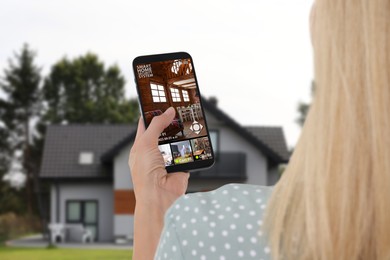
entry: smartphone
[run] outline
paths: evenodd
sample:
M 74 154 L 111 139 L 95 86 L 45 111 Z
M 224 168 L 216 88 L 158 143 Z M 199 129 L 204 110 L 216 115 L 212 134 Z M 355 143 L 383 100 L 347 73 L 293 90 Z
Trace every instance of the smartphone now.
M 171 53 L 136 57 L 133 61 L 133 67 L 141 111 L 144 121 L 146 127 L 148 127 L 154 116 L 161 115 L 164 111 L 170 107 L 174 108 L 176 112 L 175 118 L 171 123 L 161 134 L 159 138 L 159 149 L 164 160 L 165 165 L 167 172 L 188 171 L 192 171 L 211 167 L 214 163 L 214 154 L 204 112 L 193 61 L 191 56 L 185 52 Z

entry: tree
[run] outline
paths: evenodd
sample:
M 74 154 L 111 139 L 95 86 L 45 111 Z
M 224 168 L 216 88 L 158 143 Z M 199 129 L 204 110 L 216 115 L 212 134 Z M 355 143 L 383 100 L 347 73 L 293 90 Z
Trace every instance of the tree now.
M 305 121 L 310 107 L 310 103 L 308 103 L 300 102 L 297 109 L 299 113 L 299 117 L 296 120 L 296 121 L 301 127 L 303 126 Z M 313 79 L 311 86 L 311 96 L 313 97 L 315 93 L 316 84 L 315 83 Z
M 15 54 L 14 59 L 9 61 L 9 68 L 4 70 L 4 77 L 0 83 L 0 88 L 6 97 L 0 99 L 1 122 L 3 126 L 1 129 L 2 140 L 7 140 L 0 143 L 2 149 L 1 153 L 2 167 L 1 171 L 3 175 L 12 171 L 12 167 L 16 165 L 20 167 L 20 170 L 26 175 L 25 190 L 25 199 L 27 206 L 27 212 L 30 216 L 33 212 L 34 203 L 33 194 L 33 182 L 37 177 L 37 167 L 36 162 L 32 158 L 32 150 L 34 133 L 31 131 L 33 123 L 40 115 L 41 107 L 40 82 L 41 82 L 40 69 L 34 63 L 35 54 L 26 43 L 22 48 L 20 52 Z
M 125 80 L 117 66 L 111 66 L 106 69 L 103 63 L 93 54 L 89 53 L 85 55 L 71 60 L 66 57 L 62 59 L 53 66 L 49 75 L 45 80 L 44 87 L 44 98 L 47 106 L 47 110 L 44 117 L 45 123 L 130 123 L 135 121 L 138 115 L 138 106 L 136 100 L 126 100 L 124 93 Z

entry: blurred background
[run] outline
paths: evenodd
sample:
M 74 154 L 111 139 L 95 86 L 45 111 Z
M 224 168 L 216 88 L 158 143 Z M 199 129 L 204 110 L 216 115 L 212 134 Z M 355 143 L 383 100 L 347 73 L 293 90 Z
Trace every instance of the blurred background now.
M 213 184 L 200 178 L 191 191 L 208 190 L 231 181 L 267 185 L 272 185 L 278 179 L 272 169 L 281 171 L 296 143 L 310 102 L 313 89 L 312 53 L 309 30 L 309 14 L 313 0 L 235 1 L 119 1 L 96 1 L 0 0 L 0 33 L 1 37 L 0 62 L 0 242 L 0 259 L 23 259 L 25 253 L 34 259 L 30 250 L 37 250 L 37 259 L 58 258 L 66 248 L 47 250 L 41 248 L 56 248 L 46 235 L 50 224 L 83 223 L 82 236 L 88 238 L 85 226 L 94 232 L 99 229 L 104 233 L 97 220 L 103 217 L 90 213 L 104 208 L 99 199 L 86 197 L 63 204 L 64 215 L 54 199 L 64 195 L 59 191 L 69 186 L 69 194 L 81 181 L 71 182 L 68 175 L 61 175 L 51 169 L 63 167 L 58 162 L 66 161 L 60 157 L 73 158 L 64 152 L 76 148 L 74 157 L 78 165 L 99 164 L 93 174 L 96 191 L 103 192 L 95 177 L 107 169 L 112 170 L 110 198 L 116 203 L 112 213 L 113 234 L 127 223 L 123 216 L 130 213 L 121 209 L 121 201 L 131 197 L 131 187 L 122 187 L 117 183 L 122 177 L 112 169 L 121 154 L 119 147 L 113 155 L 111 148 L 120 143 L 125 151 L 132 142 L 123 143 L 139 116 L 136 92 L 131 64 L 135 56 L 178 51 L 185 51 L 192 54 L 202 95 L 209 102 L 208 117 L 216 118 L 214 128 L 220 144 L 213 144 L 221 150 L 220 160 L 233 156 L 243 158 L 246 166 L 230 176 L 223 176 L 218 171 Z M 132 256 L 127 250 L 109 251 L 116 245 L 121 244 L 121 236 L 117 236 L 106 243 L 84 255 L 76 253 L 79 257 L 93 259 L 96 253 L 109 255 L 108 259 L 121 259 Z M 239 151 L 232 151 L 233 142 L 229 147 L 223 144 L 225 136 L 239 140 L 254 141 L 267 147 L 259 150 L 258 160 L 247 153 L 253 148 L 244 147 Z M 84 147 L 70 144 L 76 140 L 63 138 L 69 135 L 85 140 L 89 132 L 100 132 L 99 138 L 108 138 L 107 145 L 95 148 L 91 143 Z M 21 236 L 41 234 L 36 249 L 31 249 L 31 240 L 17 242 Z M 63 125 L 84 126 L 64 133 L 54 127 Z M 254 177 L 251 169 L 264 167 L 264 177 Z M 85 168 L 81 167 L 82 180 L 87 183 Z M 48 130 L 52 128 L 50 143 L 45 140 Z M 123 235 L 125 250 L 132 247 Z M 52 231 L 62 232 L 63 227 L 52 226 Z M 251 161 L 265 160 L 259 167 Z M 275 129 L 281 130 L 279 135 L 272 135 Z M 57 156 L 50 159 L 49 153 Z M 86 125 L 95 127 L 87 130 Z

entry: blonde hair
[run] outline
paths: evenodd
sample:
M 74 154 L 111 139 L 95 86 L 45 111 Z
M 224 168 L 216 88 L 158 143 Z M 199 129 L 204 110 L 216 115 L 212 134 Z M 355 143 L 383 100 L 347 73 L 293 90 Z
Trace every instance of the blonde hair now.
M 265 225 L 274 259 L 318 259 L 322 260 L 347 259 L 390 259 L 390 0 L 316 0 L 315 11 L 312 35 L 314 51 L 316 93 L 300 138 L 285 173 L 275 187 L 266 212 Z

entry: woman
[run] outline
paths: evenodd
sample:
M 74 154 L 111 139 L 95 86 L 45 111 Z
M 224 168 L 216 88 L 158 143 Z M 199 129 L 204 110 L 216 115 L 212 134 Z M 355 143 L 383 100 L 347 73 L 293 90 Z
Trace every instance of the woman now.
M 211 193 L 181 196 L 186 190 L 188 173 L 166 174 L 163 162 L 157 148 L 157 139 L 160 133 L 173 117 L 173 109 L 154 119 L 147 131 L 140 123 L 136 141 L 130 155 L 130 164 L 137 200 L 135 227 L 134 259 L 152 259 L 156 251 L 156 259 L 252 259 L 390 259 L 390 0 L 317 0 L 312 11 L 311 28 L 315 66 L 316 94 L 300 138 L 285 173 L 271 192 L 269 188 L 243 185 L 227 185 Z M 228 207 L 232 210 L 219 219 L 217 215 Z M 244 208 L 242 212 L 232 199 L 236 199 Z M 243 213 L 247 215 L 235 219 L 233 215 Z M 256 218 L 249 217 L 251 210 Z M 208 244 L 198 242 L 207 239 Z M 192 215 L 196 223 L 190 222 Z M 222 205 L 217 209 L 213 204 Z M 198 231 L 193 232 L 195 225 Z

